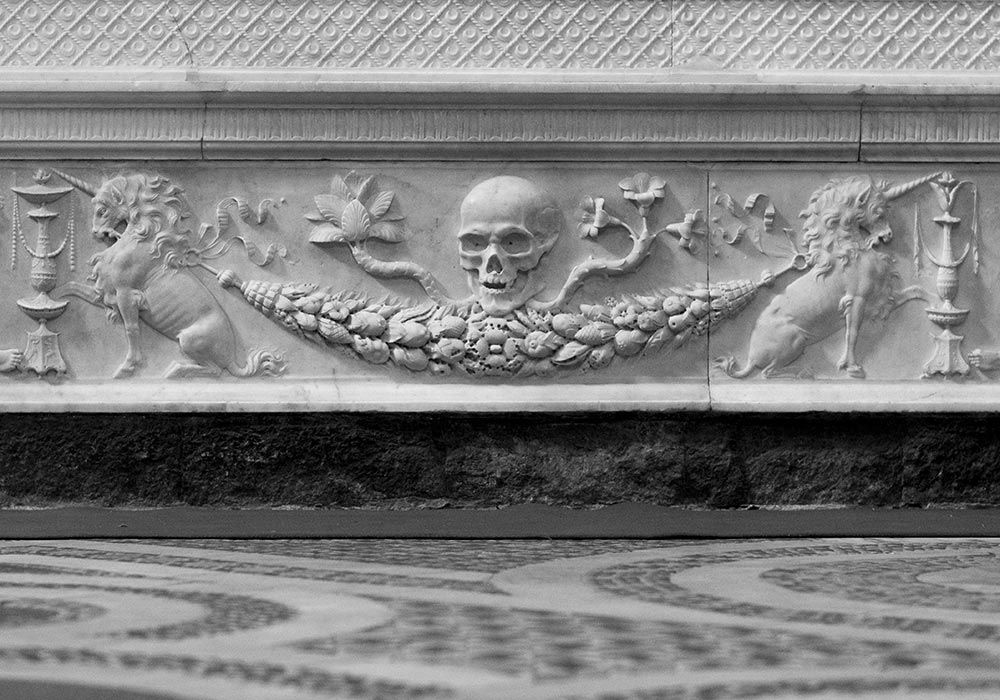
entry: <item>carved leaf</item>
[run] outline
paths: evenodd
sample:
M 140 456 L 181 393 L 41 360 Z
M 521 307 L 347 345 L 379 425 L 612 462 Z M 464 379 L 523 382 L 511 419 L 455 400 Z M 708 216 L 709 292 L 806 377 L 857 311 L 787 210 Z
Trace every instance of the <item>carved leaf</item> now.
M 754 246 L 759 252 L 764 253 L 764 250 L 762 244 L 762 233 L 760 228 L 756 226 L 748 228 L 749 237 Z
M 375 238 L 392 243 L 397 243 L 405 239 L 406 233 L 405 227 L 399 221 L 389 221 L 384 219 L 371 226 L 369 237 Z
M 345 181 L 340 175 L 334 175 L 331 182 L 331 193 L 333 196 L 341 198 L 345 203 L 353 198 L 353 194 L 351 189 Z M 348 177 L 350 177 L 350 172 Z
M 343 211 L 342 226 L 347 241 L 358 241 L 368 238 L 371 228 L 371 223 L 369 215 L 364 206 L 357 200 L 352 200 Z
M 773 233 L 774 223 L 776 216 L 776 210 L 773 204 L 769 203 L 765 209 L 764 216 L 765 233 L 769 234 Z
M 345 184 L 352 196 L 364 203 L 371 196 L 374 183 L 374 177 L 363 178 L 357 172 L 352 170 L 347 175 L 344 179 Z
M 378 220 L 387 212 L 393 200 L 394 194 L 392 191 L 385 191 L 376 194 L 367 204 L 368 211 L 373 219 Z
M 748 212 L 752 211 L 757 204 L 762 200 L 769 199 L 767 194 L 758 192 L 748 195 L 744 204 L 744 209 Z
M 371 176 L 361 181 L 358 187 L 357 194 L 358 199 L 363 202 L 371 198 L 375 191 L 375 178 Z
M 338 195 L 330 195 L 322 194 L 316 196 L 314 199 L 317 208 L 324 219 L 337 226 L 342 226 L 342 217 L 349 200 L 343 198 Z
M 243 241 L 248 259 L 254 264 L 260 267 L 264 267 L 270 264 L 274 260 L 276 256 L 285 257 L 287 254 L 287 249 L 272 242 L 267 246 L 266 251 L 262 252 L 258 246 L 252 242 L 243 239 Z
M 324 222 L 315 227 L 309 237 L 310 242 L 319 244 L 328 243 L 342 243 L 348 240 L 343 229 L 328 222 Z
M 744 213 L 739 211 L 736 203 L 730 195 L 726 193 L 720 193 L 715 199 L 715 204 L 723 207 L 732 215 L 738 217 Z
M 660 328 L 652 334 L 642 352 L 643 356 L 649 355 L 655 353 L 663 346 L 667 339 L 673 337 L 666 328 Z
M 577 341 L 571 341 L 559 349 L 551 359 L 552 364 L 559 366 L 575 366 L 583 362 L 591 352 L 592 347 Z

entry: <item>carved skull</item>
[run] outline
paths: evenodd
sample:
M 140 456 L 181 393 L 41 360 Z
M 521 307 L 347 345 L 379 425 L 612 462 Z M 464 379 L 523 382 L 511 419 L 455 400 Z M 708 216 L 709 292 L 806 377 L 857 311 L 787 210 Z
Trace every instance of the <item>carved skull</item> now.
M 471 190 L 462 203 L 459 237 L 461 265 L 468 273 L 470 289 L 485 311 L 492 315 L 504 315 L 523 305 L 541 290 L 531 278 L 542 257 L 555 243 L 564 223 L 563 213 L 549 196 L 528 180 L 512 176 L 498 176 L 482 182 Z

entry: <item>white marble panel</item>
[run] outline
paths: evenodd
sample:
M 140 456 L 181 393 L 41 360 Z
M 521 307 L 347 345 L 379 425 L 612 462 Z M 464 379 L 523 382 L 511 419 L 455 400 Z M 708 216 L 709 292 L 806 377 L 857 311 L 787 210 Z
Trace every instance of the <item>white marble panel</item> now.
M 997 322 L 1000 316 L 997 294 L 998 249 L 986 223 L 996 217 L 995 176 L 981 169 L 935 163 L 915 166 L 716 168 L 711 174 L 710 197 L 716 233 L 711 267 L 713 280 L 730 277 L 738 270 L 758 279 L 769 270 L 778 276 L 740 317 L 713 330 L 711 340 L 713 405 L 725 409 L 753 406 L 776 409 L 981 408 L 995 404 Z M 902 193 L 892 187 L 916 183 L 937 172 L 948 172 Z M 747 196 L 762 193 L 752 211 L 747 212 Z M 724 242 L 740 230 L 743 239 L 733 245 Z M 796 262 L 796 245 L 804 270 L 787 269 Z M 945 251 L 946 229 L 951 229 L 951 251 Z M 736 205 L 729 211 L 727 194 Z
M 37 177 L 30 166 L 8 164 L 0 176 L 9 195 L 3 214 L 5 271 L 0 289 L 9 301 L 3 309 L 3 405 L 9 410 L 193 409 L 198 410 L 414 409 L 533 410 L 705 408 L 707 396 L 705 328 L 667 327 L 694 299 L 672 289 L 705 288 L 707 249 L 694 234 L 692 252 L 680 246 L 703 221 L 692 217 L 704 196 L 705 174 L 696 168 L 661 164 L 277 163 L 271 162 L 122 164 L 46 163 Z M 605 201 L 591 231 L 582 237 L 580 205 L 585 196 Z M 461 255 L 458 234 L 471 238 Z M 683 306 L 664 312 L 667 299 Z M 48 221 L 43 242 L 38 221 Z

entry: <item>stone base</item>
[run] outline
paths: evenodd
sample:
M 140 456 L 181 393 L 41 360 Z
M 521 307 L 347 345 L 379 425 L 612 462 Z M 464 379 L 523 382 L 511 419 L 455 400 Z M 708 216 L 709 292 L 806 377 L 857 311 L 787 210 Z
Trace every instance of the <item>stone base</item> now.
M 1000 504 L 1000 446 L 996 417 L 984 414 L 944 415 L 935 414 L 657 415 L 631 413 L 614 417 L 598 414 L 436 414 L 56 415 L 9 414 L 0 417 L 0 506 L 50 506 L 73 503 L 125 506 L 194 505 L 228 507 L 278 506 L 398 508 L 496 506 L 534 502 L 578 506 L 629 502 L 726 508 L 754 505 L 852 504 L 882 506 L 941 504 Z

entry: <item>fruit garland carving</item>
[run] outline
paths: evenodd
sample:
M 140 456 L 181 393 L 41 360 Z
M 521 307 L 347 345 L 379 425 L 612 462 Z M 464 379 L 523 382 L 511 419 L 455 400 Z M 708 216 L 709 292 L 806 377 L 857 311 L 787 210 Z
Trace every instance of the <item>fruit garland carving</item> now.
M 606 368 L 615 361 L 681 347 L 690 337 L 704 335 L 714 324 L 736 316 L 775 275 L 767 272 L 759 282 L 744 280 L 672 288 L 647 295 L 634 295 L 571 307 L 568 301 L 591 275 L 620 276 L 635 271 L 648 256 L 660 232 L 677 237 L 681 248 L 693 253 L 693 235 L 704 235 L 701 211 L 688 212 L 683 222 L 652 232 L 649 226 L 650 209 L 664 196 L 666 181 L 641 172 L 618 183 L 624 199 L 636 207 L 642 223 L 637 229 L 605 208 L 604 198 L 586 197 L 579 208 L 577 231 L 584 238 L 596 238 L 605 228 L 623 228 L 632 240 L 632 250 L 622 259 L 591 258 L 575 266 L 554 299 L 537 299 L 543 286 L 535 278 L 536 267 L 560 232 L 563 216 L 553 201 L 531 182 L 512 176 L 495 177 L 472 188 L 463 203 L 459 241 L 462 266 L 468 273 L 471 298 L 453 300 L 432 274 L 412 261 L 378 261 L 368 250 L 365 243 L 374 237 L 389 243 L 402 241 L 405 231 L 397 198 L 392 191 L 379 191 L 373 177 L 363 178 L 353 171 L 344 177 L 334 176 L 330 193 L 316 196 L 317 213 L 305 217 L 315 224 L 309 240 L 318 245 L 345 244 L 361 268 L 375 277 L 407 277 L 420 284 L 429 299 L 416 305 L 391 299 L 375 299 L 312 284 L 241 280 L 231 269 L 217 272 L 222 287 L 237 289 L 254 308 L 305 340 L 341 350 L 374 364 L 392 364 L 414 372 L 493 377 L 548 377 L 562 370 L 592 370 Z

